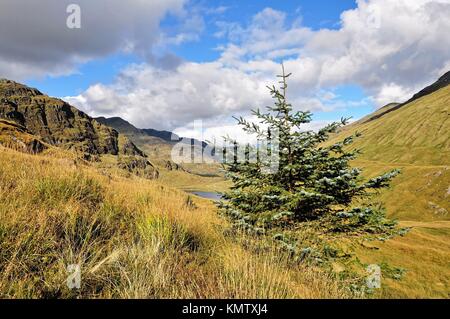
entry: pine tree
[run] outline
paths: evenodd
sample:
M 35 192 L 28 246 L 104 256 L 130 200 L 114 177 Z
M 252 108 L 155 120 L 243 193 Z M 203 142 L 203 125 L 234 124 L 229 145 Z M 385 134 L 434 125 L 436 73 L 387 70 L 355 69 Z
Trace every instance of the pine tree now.
M 272 141 L 276 131 L 279 152 L 278 169 L 267 174 L 265 159 L 261 154 L 261 147 L 246 145 L 244 149 L 244 160 L 239 160 L 237 142 L 233 141 L 233 148 L 226 150 L 232 155 L 224 165 L 227 175 L 233 183 L 231 190 L 223 196 L 225 200 L 220 205 L 224 213 L 231 218 L 235 226 L 260 234 L 271 234 L 292 250 L 303 254 L 311 248 L 307 242 L 300 243 L 304 248 L 298 248 L 297 242 L 287 239 L 290 235 L 301 230 L 311 233 L 314 241 L 319 237 L 323 239 L 315 249 L 321 251 L 322 256 L 327 248 L 326 239 L 333 238 L 354 237 L 372 239 L 386 239 L 403 231 L 396 228 L 396 222 L 386 218 L 384 210 L 370 201 L 371 195 L 383 188 L 388 187 L 391 180 L 400 173 L 394 170 L 365 182 L 361 176 L 362 171 L 349 163 L 357 157 L 359 150 L 347 150 L 359 133 L 333 144 L 328 143 L 330 136 L 349 122 L 347 118 L 330 124 L 316 132 L 302 129 L 304 125 L 311 122 L 312 116 L 311 112 L 294 111 L 293 107 L 287 100 L 287 80 L 291 74 L 285 74 L 283 65 L 280 77 L 280 88 L 268 87 L 275 104 L 267 108 L 267 112 L 253 111 L 260 122 L 250 122 L 241 117 L 236 120 L 247 133 L 257 135 L 260 140 Z

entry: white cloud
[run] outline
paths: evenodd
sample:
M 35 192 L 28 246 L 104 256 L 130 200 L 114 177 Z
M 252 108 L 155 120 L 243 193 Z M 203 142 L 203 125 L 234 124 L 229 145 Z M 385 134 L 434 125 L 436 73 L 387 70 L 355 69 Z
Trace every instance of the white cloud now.
M 429 0 L 360 0 L 356 9 L 343 12 L 339 30 L 322 29 L 314 31 L 296 22 L 288 24 L 284 13 L 267 8 L 258 14 L 246 25 L 234 23 L 218 23 L 221 28 L 217 35 L 228 39 L 229 43 L 223 47 L 221 56 L 217 61 L 209 63 L 197 63 L 185 62 L 170 70 L 162 70 L 147 64 L 131 66 L 124 70 L 113 85 L 96 85 L 77 97 L 69 98 L 71 102 L 96 115 L 118 115 L 141 127 L 173 129 L 197 119 L 218 123 L 235 115 L 248 115 L 249 108 L 262 107 L 270 103 L 265 86 L 274 82 L 274 75 L 279 73 L 278 59 L 284 59 L 287 71 L 294 73 L 290 79 L 289 98 L 299 109 L 326 110 L 358 106 L 355 102 L 347 103 L 340 98 L 324 93 L 339 85 L 358 84 L 378 106 L 395 101 L 400 102 L 408 98 L 414 92 L 433 81 L 450 65 L 450 38 L 445 30 L 450 30 L 450 0 L 433 1 Z M 209 125 L 209 131 L 224 131 Z M 225 121 L 225 127 L 234 131 L 229 122 Z
M 165 39 L 159 29 L 160 22 L 169 12 L 181 16 L 186 15 L 183 8 L 186 0 L 77 0 L 76 2 L 81 8 L 81 29 L 69 29 L 66 25 L 67 14 L 66 9 L 73 0 L 41 0 L 37 1 L 21 0 L 1 0 L 0 5 L 0 76 L 11 77 L 18 80 L 32 76 L 53 75 L 67 74 L 74 71 L 78 65 L 87 61 L 113 53 L 121 51 L 131 51 L 151 58 L 151 48 Z M 190 27 L 198 27 L 199 22 L 192 19 L 191 24 L 185 25 L 184 37 L 175 40 L 179 42 L 192 39 L 192 33 L 188 32 Z
M 308 90 L 346 84 L 358 84 L 377 100 L 387 83 L 392 83 L 405 92 L 413 92 L 441 75 L 450 62 L 450 38 L 445 30 L 450 30 L 450 0 L 369 0 L 365 1 L 359 0 L 357 9 L 345 11 L 341 17 L 341 27 L 337 30 L 323 29 L 316 32 L 297 24 L 287 25 L 283 13 L 268 8 L 257 15 L 248 26 L 222 24 L 222 34 L 227 34 L 232 43 L 225 48 L 221 60 L 228 65 L 243 69 L 253 65 L 253 70 L 258 70 L 257 65 L 269 65 L 274 58 L 284 58 L 287 69 L 294 73 L 291 84 L 295 90 Z
M 259 106 L 266 105 L 271 101 L 265 86 L 269 79 L 263 79 L 260 74 L 245 73 L 235 69 L 225 67 L 219 62 L 212 63 L 183 63 L 175 69 L 163 70 L 147 64 L 133 65 L 124 70 L 113 85 L 109 86 L 98 84 L 91 87 L 81 95 L 76 97 L 65 97 L 68 101 L 93 115 L 117 115 L 125 118 L 140 127 L 167 128 L 172 129 L 197 119 L 208 119 L 218 117 L 223 114 L 233 114 Z
M 376 97 L 376 101 L 377 105 L 383 106 L 393 102 L 403 102 L 409 99 L 415 92 L 408 90 L 401 86 L 394 83 L 384 84 L 380 89 Z

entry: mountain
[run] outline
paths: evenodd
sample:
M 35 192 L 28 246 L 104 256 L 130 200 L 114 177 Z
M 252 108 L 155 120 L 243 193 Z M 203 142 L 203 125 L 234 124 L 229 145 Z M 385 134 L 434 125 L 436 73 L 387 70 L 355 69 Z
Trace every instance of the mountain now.
M 107 118 L 103 117 L 94 118 L 99 122 L 111 127 L 117 130 L 118 132 L 128 136 L 132 136 L 135 138 L 145 138 L 147 143 L 152 144 L 156 144 L 165 143 L 173 145 L 179 142 L 188 143 L 195 143 L 202 144 L 205 148 L 208 144 L 205 142 L 201 142 L 193 138 L 181 137 L 174 133 L 169 131 L 159 130 L 148 128 L 150 129 L 141 129 L 137 128 L 130 123 L 123 119 L 119 117 L 115 117 Z
M 205 148 L 209 145 L 196 139 L 181 137 L 169 131 L 161 131 L 153 129 L 141 129 L 137 128 L 125 120 L 119 117 L 106 118 L 100 117 L 95 119 L 101 123 L 109 126 L 115 129 L 120 133 L 127 137 L 148 155 L 156 165 L 170 171 L 182 171 L 202 177 L 214 177 L 219 178 L 223 177 L 219 163 L 212 164 L 192 163 L 190 155 L 194 154 L 195 158 L 202 158 L 209 163 L 214 162 L 216 159 L 210 156 L 212 150 Z M 174 163 L 172 155 L 174 148 L 177 143 L 182 143 L 183 152 L 188 155 L 188 161 L 181 163 Z M 190 147 L 195 144 L 195 147 Z M 202 148 L 197 146 L 202 145 Z
M 152 129 L 139 129 L 137 128 L 127 121 L 119 117 L 115 117 L 107 118 L 103 117 L 99 117 L 94 119 L 102 124 L 106 125 L 113 128 L 122 134 L 126 135 L 135 139 L 142 139 L 144 143 L 151 144 L 162 144 L 167 143 L 172 144 L 177 142 L 181 140 L 180 137 L 173 133 L 168 131 L 160 131 Z
M 81 153 L 86 157 L 105 154 L 118 155 L 129 155 L 146 156 L 130 140 L 113 129 L 96 121 L 91 117 L 60 99 L 50 97 L 35 89 L 3 78 L 0 82 L 0 118 L 16 123 L 21 130 L 33 135 L 38 139 L 45 143 Z
M 395 103 L 386 106 L 366 117 L 345 127 L 333 137 L 330 143 L 335 143 L 357 132 L 363 133 L 350 147 L 360 149 L 361 153 L 353 163 L 355 167 L 361 168 L 365 177 L 369 178 L 394 169 L 401 169 L 401 174 L 394 179 L 389 189 L 384 190 L 371 199 L 375 202 L 383 202 L 389 217 L 399 220 L 401 226 L 410 227 L 411 231 L 406 236 L 381 244 L 370 245 L 375 249 L 368 251 L 360 251 L 359 256 L 362 262 L 369 264 L 381 261 L 406 270 L 406 275 L 399 281 L 383 277 L 383 286 L 389 286 L 389 297 L 409 296 L 411 298 L 418 298 L 428 291 L 445 298 L 448 294 L 450 283 L 448 263 L 450 256 L 450 100 L 450 86 L 448 82 L 448 72 L 434 84 L 415 94 L 413 98 L 402 104 Z
M 444 77 L 442 77 L 433 88 L 433 92 L 428 88 L 421 91 L 406 103 L 389 105 L 362 119 L 345 127 L 337 138 L 356 132 L 361 132 L 363 136 L 355 141 L 354 146 L 363 149 L 362 157 L 369 160 L 396 163 L 402 163 L 422 165 L 449 165 L 450 151 L 450 87 L 449 82 L 441 81 Z M 422 92 L 432 92 L 427 94 Z
M 374 120 L 384 115 L 403 107 L 423 97 L 433 93 L 449 85 L 450 83 L 450 71 L 449 71 L 439 78 L 436 82 L 420 91 L 418 93 L 414 94 L 412 98 L 405 102 L 400 104 L 394 103 L 387 105 L 391 107 L 384 107 L 380 109 L 374 114 L 367 117 L 366 121 Z

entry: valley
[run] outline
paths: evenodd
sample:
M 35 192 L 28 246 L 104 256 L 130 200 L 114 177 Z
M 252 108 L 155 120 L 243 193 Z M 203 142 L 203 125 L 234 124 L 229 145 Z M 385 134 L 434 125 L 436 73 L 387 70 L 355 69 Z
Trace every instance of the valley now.
M 301 265 L 294 266 L 275 251 L 267 253 L 254 248 L 244 249 L 239 242 L 252 242 L 243 235 L 238 241 L 227 235 L 229 224 L 219 216 L 212 201 L 204 198 L 219 199 L 214 194 L 228 190 L 231 185 L 225 178 L 219 164 L 175 164 L 170 157 L 171 149 L 181 138 L 168 132 L 137 128 L 120 118 L 92 118 L 61 100 L 51 98 L 36 90 L 8 80 L 1 80 L 0 85 L 0 220 L 1 270 L 0 295 L 10 297 L 93 297 L 146 298 L 352 298 L 340 282 L 320 269 Z M 362 168 L 366 179 L 396 168 L 401 169 L 401 175 L 395 178 L 390 188 L 377 194 L 376 201 L 384 202 L 389 216 L 398 220 L 401 226 L 412 228 L 408 235 L 385 242 L 370 243 L 371 249 L 357 250 L 358 257 L 365 263 L 385 263 L 404 270 L 402 279 L 386 275 L 383 279 L 382 289 L 373 296 L 381 298 L 450 298 L 450 85 L 440 85 L 434 90 L 428 90 L 407 103 L 389 105 L 364 118 L 345 127 L 330 140 L 331 144 L 357 132 L 363 133 L 352 146 L 361 150 L 362 154 L 352 165 Z M 83 264 L 83 276 L 88 284 L 81 292 L 67 291 L 64 287 L 64 265 L 75 262 Z M 447 83 L 445 75 L 438 83 Z

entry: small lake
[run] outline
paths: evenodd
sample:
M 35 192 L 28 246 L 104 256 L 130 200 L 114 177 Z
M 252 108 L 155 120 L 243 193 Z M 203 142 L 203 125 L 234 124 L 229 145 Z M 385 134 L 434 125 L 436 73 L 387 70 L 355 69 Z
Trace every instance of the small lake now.
M 222 196 L 219 193 L 215 192 L 208 192 L 192 191 L 191 194 L 204 198 L 217 201 L 220 200 L 221 200 Z

